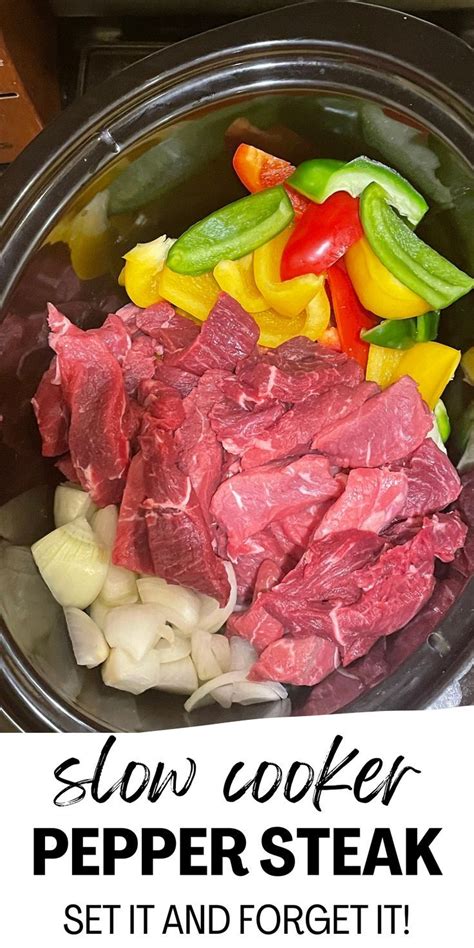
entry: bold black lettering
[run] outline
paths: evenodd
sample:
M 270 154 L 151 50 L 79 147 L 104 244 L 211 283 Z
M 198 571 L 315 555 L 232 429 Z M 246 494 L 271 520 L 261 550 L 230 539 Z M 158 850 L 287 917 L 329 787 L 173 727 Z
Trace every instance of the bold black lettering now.
M 358 802 L 367 803 L 374 799 L 380 791 L 384 785 L 385 781 L 381 781 L 376 788 L 371 790 L 366 796 L 362 796 L 361 790 L 364 783 L 374 779 L 380 772 L 384 762 L 379 758 L 372 758 L 363 765 L 358 774 L 354 782 L 354 795 Z
M 320 847 L 319 843 L 321 838 L 329 838 L 330 832 L 328 828 L 299 828 L 297 831 L 297 838 L 306 838 L 308 843 L 307 850 L 307 875 L 319 875 L 320 867 Z
M 120 796 L 126 803 L 131 803 L 139 798 L 148 784 L 150 777 L 150 770 L 144 763 L 132 761 L 128 763 L 128 764 L 124 772 L 120 788 Z M 144 773 L 142 781 L 137 789 L 127 796 L 128 785 L 131 777 L 136 767 L 142 767 Z
M 340 763 L 335 765 L 332 770 L 330 769 L 336 754 L 341 744 L 343 739 L 341 735 L 337 735 L 332 744 L 328 755 L 316 782 L 313 797 L 313 804 L 318 811 L 321 811 L 320 803 L 323 790 L 351 789 L 350 784 L 342 784 L 331 786 L 327 786 L 330 780 L 338 773 L 349 763 L 357 757 L 359 753 L 359 749 L 353 749 Z
M 61 830 L 53 828 L 34 828 L 34 847 L 33 851 L 34 871 L 34 875 L 45 875 L 45 869 L 46 859 L 55 859 L 60 858 L 67 852 L 68 846 L 68 838 L 65 832 Z M 46 842 L 48 838 L 54 839 L 55 843 L 54 848 L 46 849 Z
M 178 788 L 176 783 L 177 779 L 177 770 L 171 769 L 163 779 L 164 764 L 160 762 L 157 767 L 148 795 L 149 802 L 155 802 L 162 794 L 169 783 L 171 785 L 172 793 L 176 796 L 180 797 L 185 795 L 190 788 L 194 780 L 197 768 L 194 760 L 188 757 L 187 759 L 189 766 L 189 773 L 182 787 Z
M 246 839 L 244 834 L 239 830 L 232 828 L 213 828 L 211 838 L 211 875 L 223 875 L 223 863 L 224 859 L 229 859 L 233 874 L 240 877 L 247 875 L 249 870 L 244 866 L 240 855 L 245 851 L 246 845 Z M 231 838 L 232 842 L 230 846 L 224 848 L 224 838 Z
M 304 762 L 295 761 L 290 766 L 284 788 L 284 797 L 292 803 L 299 802 L 305 795 L 311 786 L 314 779 L 314 770 L 310 765 Z M 308 776 L 302 788 L 293 795 L 292 794 L 293 782 L 300 768 L 303 767 L 307 769 Z
M 358 847 L 346 846 L 346 837 L 351 837 L 360 838 L 360 830 L 355 828 L 351 829 L 334 828 L 334 875 L 360 875 L 361 870 L 359 866 L 347 865 L 345 860 L 347 855 L 358 855 Z
M 383 866 L 388 866 L 391 875 L 402 875 L 402 871 L 390 828 L 375 828 L 363 870 L 363 875 L 373 875 L 376 868 Z M 380 855 L 380 850 L 383 845 L 386 855 Z
M 264 859 L 260 861 L 262 869 L 268 874 L 272 876 L 284 876 L 289 874 L 293 869 L 295 865 L 295 857 L 291 850 L 288 850 L 274 843 L 274 837 L 278 837 L 284 842 L 288 843 L 292 841 L 292 835 L 285 827 L 272 827 L 264 831 L 262 838 L 262 846 L 264 851 L 282 860 L 282 866 L 274 866 L 272 860 L 268 859 Z
M 180 830 L 180 875 L 207 875 L 207 866 L 199 865 L 193 865 L 192 858 L 195 855 L 204 855 L 204 846 L 192 846 L 192 837 L 205 838 L 207 833 L 206 828 L 184 828 Z
M 233 791 L 231 788 L 236 775 L 241 771 L 244 766 L 244 761 L 239 761 L 232 766 L 225 780 L 223 790 L 223 795 L 227 802 L 234 802 L 242 798 L 242 797 L 252 784 L 253 778 L 249 779 L 240 789 Z
M 442 871 L 431 851 L 430 846 L 441 832 L 441 828 L 429 828 L 421 840 L 418 840 L 418 829 L 409 827 L 406 831 L 406 875 L 416 875 L 418 871 L 417 865 L 419 860 L 422 859 L 430 875 L 442 875 Z
M 74 781 L 67 779 L 63 779 L 62 774 L 70 767 L 80 763 L 78 758 L 71 757 L 63 762 L 55 768 L 54 775 L 58 782 L 65 784 L 65 787 L 56 794 L 53 801 L 55 805 L 59 807 L 72 805 L 81 801 L 86 795 L 85 785 L 92 783 L 90 778 Z M 77 788 L 80 792 L 70 799 L 66 799 L 69 790 Z
M 88 837 L 97 838 L 99 834 L 98 828 L 73 828 L 71 834 L 72 864 L 72 875 L 99 875 L 99 865 L 90 866 L 84 865 L 84 857 L 88 855 L 96 855 L 96 846 L 84 846 L 84 840 Z
M 154 859 L 165 859 L 171 856 L 175 852 L 176 846 L 176 840 L 174 834 L 169 830 L 165 828 L 155 829 L 145 827 L 142 831 L 142 875 L 152 875 L 154 871 Z M 161 839 L 163 843 L 162 847 L 156 850 L 153 845 L 155 839 Z
M 382 803 L 385 805 L 389 805 L 394 794 L 403 777 L 410 771 L 417 774 L 421 774 L 421 771 L 411 766 L 407 766 L 402 768 L 399 774 L 396 773 L 399 766 L 404 760 L 404 756 L 400 755 L 396 759 L 385 781 L 385 789 L 382 798 Z
M 138 841 L 135 833 L 131 830 L 127 828 L 118 828 L 106 827 L 103 831 L 103 871 L 104 875 L 115 875 L 115 864 L 118 859 L 127 859 L 131 857 L 136 853 L 138 846 Z M 125 840 L 125 845 L 118 848 L 116 844 L 119 839 Z

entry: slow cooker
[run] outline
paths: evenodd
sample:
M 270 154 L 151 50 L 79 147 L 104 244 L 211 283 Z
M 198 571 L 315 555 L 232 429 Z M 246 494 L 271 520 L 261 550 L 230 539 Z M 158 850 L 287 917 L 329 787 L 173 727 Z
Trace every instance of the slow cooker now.
M 153 691 L 136 698 L 103 686 L 99 674 L 76 667 L 60 611 L 29 561 L 28 544 L 51 528 L 51 498 L 58 475 L 53 465 L 43 459 L 29 401 L 49 360 L 45 314 L 45 302 L 52 301 L 81 326 L 95 326 L 125 298 L 117 282 L 122 254 L 137 242 L 163 232 L 178 234 L 193 221 L 243 193 L 231 172 L 229 157 L 238 140 L 266 143 L 291 161 L 315 155 L 347 159 L 364 153 L 394 166 L 425 194 L 431 208 L 419 232 L 464 270 L 474 271 L 473 87 L 472 51 L 459 39 L 433 25 L 389 9 L 356 2 L 327 2 L 323 0 L 272 11 L 186 40 L 146 58 L 95 89 L 60 115 L 4 174 L 0 182 L 2 221 L 0 241 L 2 303 L 0 333 L 0 505 L 3 679 L 2 690 L 5 712 L 19 729 L 65 731 L 138 731 L 278 714 L 299 714 L 426 707 L 472 659 L 474 583 L 459 573 L 442 608 L 424 625 L 416 620 L 394 637 L 389 651 L 382 642 L 369 656 L 311 689 L 294 689 L 288 701 L 224 712 L 216 707 L 187 717 L 180 699 Z M 67 221 L 107 189 L 113 212 L 106 266 L 94 265 L 84 274 L 75 272 L 65 236 Z M 463 349 L 473 344 L 472 297 L 454 305 L 442 322 L 442 341 Z M 457 463 L 472 390 L 457 377 L 445 394 L 454 430 L 449 448 Z

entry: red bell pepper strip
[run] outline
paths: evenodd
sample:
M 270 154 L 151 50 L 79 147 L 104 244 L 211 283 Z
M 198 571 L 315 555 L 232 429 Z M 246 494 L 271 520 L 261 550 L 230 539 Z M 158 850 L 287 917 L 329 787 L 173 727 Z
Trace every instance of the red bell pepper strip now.
M 233 167 L 240 180 L 251 193 L 255 193 L 269 187 L 284 183 L 289 176 L 294 172 L 295 168 L 291 163 L 270 154 L 254 146 L 243 143 L 237 147 L 233 157 Z M 284 185 L 291 200 L 296 217 L 300 217 L 309 205 L 308 199 L 294 190 L 291 186 Z
M 369 345 L 360 338 L 360 332 L 376 325 L 377 319 L 362 306 L 356 294 L 346 270 L 342 264 L 335 264 L 328 272 L 328 279 L 333 311 L 340 339 L 342 351 L 358 361 L 362 367 L 366 369 L 369 350 Z
M 363 236 L 362 228 L 359 217 L 359 200 L 342 191 L 332 195 L 321 204 L 310 204 L 293 231 L 283 252 L 281 263 L 281 280 L 288 280 L 301 275 L 310 273 L 321 274 L 327 270 L 345 254 L 347 250 Z

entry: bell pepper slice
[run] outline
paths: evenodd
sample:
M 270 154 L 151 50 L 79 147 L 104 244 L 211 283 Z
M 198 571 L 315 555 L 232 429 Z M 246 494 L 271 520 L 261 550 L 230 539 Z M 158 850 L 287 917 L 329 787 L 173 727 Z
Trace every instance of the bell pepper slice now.
M 376 321 L 374 317 L 366 311 L 359 301 L 348 275 L 341 264 L 336 264 L 328 270 L 328 280 L 334 315 L 341 343 L 342 350 L 359 362 L 365 370 L 369 353 L 369 345 L 360 338 L 361 331 L 372 328 Z
M 366 372 L 366 380 L 376 382 L 381 388 L 385 388 L 392 383 L 394 375 L 403 356 L 403 351 L 401 350 L 383 347 L 370 343 Z
M 372 182 L 381 185 L 386 193 L 388 202 L 394 206 L 400 214 L 407 218 L 413 225 L 417 225 L 428 209 L 428 204 L 420 193 L 404 178 L 397 172 L 386 165 L 363 156 L 344 164 L 330 159 L 315 159 L 301 163 L 289 180 L 290 185 L 314 201 L 321 203 L 336 192 L 345 191 L 357 198 Z
M 69 245 L 71 256 L 71 264 L 76 275 L 81 280 L 89 280 L 97 278 L 108 272 L 111 263 L 113 242 L 113 236 L 107 212 L 108 202 L 108 191 L 100 191 L 88 203 L 69 220 L 62 238 Z
M 290 227 L 253 252 L 255 282 L 260 292 L 267 302 L 267 307 L 275 310 L 284 317 L 295 317 L 303 311 L 318 291 L 323 281 L 323 277 L 310 273 L 287 280 L 280 280 L 280 268 L 282 257 L 292 232 Z
M 328 298 L 323 285 L 304 312 L 290 318 L 284 317 L 272 310 L 254 313 L 253 317 L 260 329 L 259 344 L 266 347 L 274 348 L 297 336 L 305 336 L 313 341 L 319 340 L 324 333 L 330 317 L 330 307 Z
M 440 312 L 431 312 L 416 318 L 397 320 L 392 319 L 383 321 L 369 330 L 361 331 L 361 338 L 366 342 L 379 346 L 397 349 L 407 349 L 419 342 L 435 340 L 437 336 Z
M 359 241 L 349 248 L 345 256 L 345 264 L 353 285 L 358 296 L 363 305 L 372 312 L 384 319 L 404 319 L 426 313 L 431 308 L 429 303 L 400 282 L 383 264 L 375 254 L 366 238 L 362 237 Z
M 443 443 L 446 443 L 451 433 L 451 426 L 449 417 L 443 401 L 439 399 L 434 408 L 434 413 L 439 433 Z
M 194 277 L 177 274 L 165 265 L 159 277 L 158 287 L 161 297 L 187 313 L 202 321 L 206 319 L 216 302 L 221 291 L 219 285 L 210 272 Z
M 340 338 L 337 328 L 334 326 L 329 326 L 317 339 L 319 345 L 323 345 L 340 352 L 342 349 Z
M 289 225 L 294 216 L 290 199 L 282 186 L 276 186 L 248 196 L 221 208 L 190 227 L 176 242 L 170 250 L 167 261 L 169 269 L 181 274 L 195 276 L 212 270 L 220 260 L 229 259 L 234 260 L 246 255 L 273 238 Z
M 407 287 L 427 301 L 433 309 L 443 309 L 467 293 L 474 287 L 474 279 L 460 270 L 417 237 L 412 231 L 388 204 L 386 192 L 377 184 L 372 184 L 363 191 L 361 199 L 361 218 L 365 235 L 374 252 L 388 270 Z
M 451 347 L 435 342 L 418 343 L 412 348 L 404 352 L 395 370 L 392 381 L 395 381 L 405 375 L 411 376 L 417 384 L 421 395 L 430 408 L 434 409 L 444 390 L 449 381 L 453 378 L 460 361 L 461 355 L 460 351 Z
M 295 167 L 289 162 L 268 153 L 254 146 L 243 143 L 237 147 L 233 157 L 233 167 L 240 180 L 251 193 L 255 193 L 272 186 L 285 183 L 287 178 L 295 171 Z M 308 205 L 307 199 L 292 188 L 285 184 L 285 188 L 292 203 L 296 217 L 300 217 Z
M 461 360 L 461 364 L 464 374 L 464 380 L 469 384 L 474 386 L 474 346 L 468 349 L 463 355 Z
M 301 275 L 311 273 L 320 274 L 324 272 L 346 253 L 349 248 L 363 237 L 363 233 L 359 217 L 359 201 L 342 192 L 333 195 L 321 205 L 311 204 L 296 225 L 284 250 L 281 260 L 281 280 L 288 280 Z
M 125 288 L 129 297 L 135 305 L 145 308 L 157 302 L 161 299 L 159 287 L 159 278 L 167 257 L 170 248 L 175 241 L 163 235 L 145 244 L 138 244 L 124 255 L 125 263 L 123 277 Z
M 268 304 L 259 291 L 254 279 L 253 260 L 253 255 L 249 254 L 235 261 L 229 260 L 220 261 L 214 269 L 213 274 L 221 289 L 237 300 L 244 309 L 249 313 L 261 312 L 268 309 Z

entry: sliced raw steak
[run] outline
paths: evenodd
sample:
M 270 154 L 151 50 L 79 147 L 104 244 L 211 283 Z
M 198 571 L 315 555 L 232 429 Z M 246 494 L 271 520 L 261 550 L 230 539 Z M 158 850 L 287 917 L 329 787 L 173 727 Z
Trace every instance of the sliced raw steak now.
M 134 396 L 141 382 L 148 380 L 153 378 L 157 363 L 157 344 L 152 338 L 143 334 L 137 334 L 132 341 L 132 346 L 127 355 L 124 361 L 123 367 L 124 383 L 126 391 L 129 395 Z
M 199 376 L 193 374 L 166 364 L 158 360 L 155 368 L 154 377 L 176 389 L 182 398 L 186 397 L 196 386 L 199 380 Z
M 295 685 L 315 685 L 334 671 L 340 663 L 338 649 L 330 642 L 317 636 L 309 636 L 305 638 L 294 638 L 290 636 L 286 636 L 270 644 L 262 653 L 248 675 L 250 680 L 273 680 Z
M 444 508 L 456 500 L 461 492 L 461 482 L 456 470 L 445 453 L 439 449 L 432 439 L 424 440 L 417 450 L 401 465 L 406 476 L 408 484 L 408 492 L 405 505 L 399 516 L 405 518 L 421 515 L 422 516 Z
M 258 573 L 263 562 L 267 560 L 277 563 L 282 574 L 286 573 L 296 565 L 297 558 L 292 555 L 293 543 L 284 535 L 283 540 L 276 536 L 273 530 L 273 523 L 264 530 L 253 536 L 247 538 L 230 558 L 233 564 L 236 576 L 238 589 L 238 603 L 246 603 L 251 600 Z
M 256 442 L 261 434 L 269 429 L 284 414 L 284 408 L 282 404 L 274 402 L 268 407 L 258 410 L 251 410 L 240 407 L 238 403 L 224 396 L 219 400 L 215 402 L 210 411 L 209 417 L 211 425 L 219 440 L 227 452 L 236 455 L 241 455 L 248 447 Z M 287 451 L 287 456 L 293 452 Z M 265 463 L 266 459 L 261 463 Z
M 210 531 L 189 477 L 180 470 L 175 462 L 175 451 L 171 434 L 152 427 L 141 439 L 142 452 L 134 457 L 130 485 L 128 481 L 120 514 L 116 540 L 113 553 L 113 562 L 135 571 L 154 574 L 172 583 L 187 586 L 214 597 L 224 606 L 230 591 L 228 578 L 223 562 L 213 551 Z
M 379 391 L 379 387 L 373 382 L 363 382 L 353 387 L 343 384 L 337 384 L 325 393 L 311 397 L 297 404 L 279 420 L 244 451 L 242 458 L 242 469 L 246 470 L 280 458 L 306 453 L 316 433 L 325 429 L 358 408 L 368 399 Z
M 208 369 L 223 369 L 231 372 L 240 361 L 249 355 L 254 349 L 258 340 L 259 330 L 253 319 L 240 305 L 237 301 L 225 293 L 221 293 L 196 339 L 185 349 L 165 358 L 165 364 L 173 365 L 200 376 Z
M 262 530 L 273 521 L 287 516 L 313 503 L 320 502 L 339 496 L 342 485 L 333 477 L 329 463 L 325 458 L 307 455 L 287 464 L 275 464 L 241 473 L 224 481 L 217 490 L 212 501 L 211 510 L 216 520 L 227 532 L 230 552 L 238 550 L 244 540 Z
M 121 369 L 113 355 L 102 343 L 99 338 L 74 327 L 74 332 L 63 328 L 58 333 L 52 332 L 49 343 L 56 353 L 64 398 L 70 413 L 70 424 L 68 442 L 72 462 L 82 487 L 91 493 L 92 500 L 100 507 L 121 501 L 129 459 L 129 443 L 124 430 L 124 419 L 127 405 Z
M 430 430 L 432 423 L 431 413 L 419 394 L 416 384 L 411 378 L 405 376 L 364 403 L 360 408 L 317 435 L 311 447 L 328 456 L 343 467 L 375 467 L 397 461 L 418 448 Z
M 190 319 L 178 314 L 168 302 L 163 301 L 155 304 L 141 311 L 136 317 L 136 325 L 140 331 L 154 338 L 163 348 L 165 352 L 171 353 L 188 346 L 197 338 L 200 330 L 199 326 Z
M 259 653 L 269 644 L 282 636 L 284 631 L 282 624 L 276 619 L 268 614 L 261 604 L 261 593 L 269 590 L 281 580 L 283 573 L 280 565 L 267 558 L 260 563 L 254 582 L 254 595 L 252 604 L 246 612 L 234 614 L 227 622 L 227 635 L 237 634 L 249 640 Z
M 173 431 L 180 427 L 186 418 L 181 397 L 175 389 L 156 379 L 150 379 L 140 383 L 138 389 L 138 399 L 143 408 L 157 420 L 162 428 Z
M 332 505 L 325 515 L 314 535 L 315 539 L 343 530 L 354 529 L 379 533 L 398 517 L 401 516 L 406 504 L 408 489 L 407 478 L 404 471 L 395 472 L 385 468 L 357 468 L 350 471 L 344 492 Z
M 61 385 L 54 381 L 57 374 L 55 357 L 49 367 L 43 375 L 32 401 L 33 406 L 42 440 L 42 455 L 51 458 L 68 452 L 69 410 L 64 399 Z
M 340 382 L 353 387 L 363 380 L 362 369 L 356 361 L 341 353 L 333 353 L 330 360 L 326 349 L 308 340 L 300 347 L 296 340 L 291 340 L 295 345 L 291 347 L 286 344 L 273 350 L 266 350 L 245 360 L 237 370 L 239 381 L 254 390 L 260 399 L 271 398 L 293 403 L 321 394 Z
M 223 460 L 222 448 L 210 424 L 209 415 L 211 407 L 220 395 L 219 382 L 225 373 L 220 370 L 208 370 L 201 377 L 196 387 L 183 401 L 185 420 L 176 434 L 176 442 L 178 450 L 178 465 L 189 477 L 207 519 L 208 519 L 211 499 L 221 479 Z

